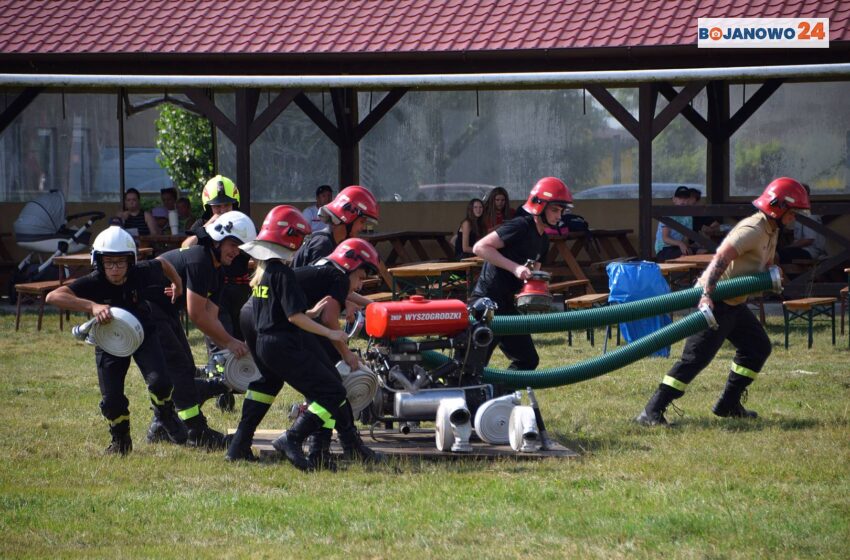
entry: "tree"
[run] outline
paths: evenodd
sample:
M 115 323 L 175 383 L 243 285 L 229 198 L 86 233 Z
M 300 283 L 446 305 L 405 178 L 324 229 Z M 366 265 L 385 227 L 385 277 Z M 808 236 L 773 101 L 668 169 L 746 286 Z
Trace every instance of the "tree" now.
M 156 144 L 160 151 L 157 161 L 167 172 L 175 186 L 191 200 L 193 207 L 200 207 L 202 189 L 207 180 L 214 175 L 214 163 L 212 130 L 209 122 L 206 118 L 195 115 L 184 109 L 170 104 L 163 104 L 160 108 L 160 117 L 156 120 L 157 134 Z

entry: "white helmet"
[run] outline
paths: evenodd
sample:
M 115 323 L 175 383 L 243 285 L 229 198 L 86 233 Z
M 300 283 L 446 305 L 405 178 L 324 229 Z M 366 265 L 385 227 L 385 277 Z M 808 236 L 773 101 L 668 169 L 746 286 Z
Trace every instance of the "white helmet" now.
M 113 225 L 101 232 L 95 239 L 92 245 L 91 260 L 93 266 L 102 271 L 102 255 L 113 255 L 117 256 L 124 255 L 131 257 L 130 266 L 135 263 L 137 256 L 136 245 L 132 236 L 126 231 L 119 226 Z
M 241 245 L 255 240 L 257 234 L 255 225 L 248 216 L 241 212 L 237 211 L 231 211 L 220 215 L 214 222 L 204 226 L 207 233 L 215 242 L 220 242 L 228 238 L 233 238 Z

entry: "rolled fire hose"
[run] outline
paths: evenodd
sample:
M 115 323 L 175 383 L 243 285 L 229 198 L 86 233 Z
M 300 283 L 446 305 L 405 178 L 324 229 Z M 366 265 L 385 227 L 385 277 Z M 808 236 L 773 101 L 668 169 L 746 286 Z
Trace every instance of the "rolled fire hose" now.
M 120 357 L 126 357 L 132 355 L 141 345 L 144 339 L 144 331 L 140 322 L 132 313 L 121 308 L 111 307 L 110 312 L 113 319 L 107 323 L 99 323 L 94 318 L 72 329 L 72 334 L 80 340 L 84 340 L 88 337 L 99 347 L 109 354 Z
M 476 412 L 474 420 L 474 427 L 477 434 L 483 441 L 492 445 L 504 445 L 509 443 L 509 422 L 512 410 L 522 402 L 518 393 L 513 393 L 505 396 L 489 400 L 480 406 Z
M 371 404 L 379 388 L 379 383 L 378 376 L 368 368 L 363 366 L 353 372 L 344 361 L 340 361 L 335 365 L 342 378 L 342 383 L 346 390 L 347 398 L 352 408 L 353 413 L 355 416 Z
M 251 355 L 247 354 L 241 358 L 237 358 L 232 352 L 222 352 L 225 357 L 223 376 L 224 384 L 230 388 L 233 392 L 243 393 L 247 392 L 250 383 L 259 379 L 263 376 L 259 371 Z
M 513 450 L 519 452 L 534 452 L 540 450 L 541 444 L 539 434 L 539 428 L 536 421 L 536 416 L 532 407 L 528 406 L 516 406 L 512 411 L 509 421 L 509 442 Z
M 490 324 L 494 335 L 526 334 L 578 330 L 623 322 L 628 322 L 671 312 L 696 306 L 702 294 L 701 286 L 621 304 L 577 311 L 531 315 L 506 315 L 494 317 Z M 771 267 L 769 271 L 754 275 L 742 276 L 719 282 L 712 297 L 713 301 L 718 301 L 752 293 L 772 290 L 777 291 L 781 290 L 781 278 L 778 267 Z

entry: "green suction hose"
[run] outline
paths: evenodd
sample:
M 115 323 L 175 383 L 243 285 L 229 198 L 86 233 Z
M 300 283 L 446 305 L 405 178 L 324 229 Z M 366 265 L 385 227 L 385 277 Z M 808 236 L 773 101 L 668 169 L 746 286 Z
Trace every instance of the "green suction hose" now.
M 490 326 L 496 336 L 550 332 L 562 332 L 637 320 L 695 306 L 702 295 L 702 287 L 694 287 L 689 289 L 613 306 L 608 306 L 579 311 L 532 315 L 507 315 L 494 317 Z M 743 276 L 719 282 L 713 296 L 714 302 L 756 292 L 782 289 L 778 269 L 772 267 L 769 271 L 755 275 Z
M 484 369 L 483 382 L 488 383 L 500 384 L 515 388 L 531 387 L 538 389 L 573 384 L 597 377 L 623 367 L 649 355 L 664 347 L 697 333 L 709 327 L 714 320 L 710 313 L 706 315 L 705 310 L 699 310 L 653 333 L 603 355 L 571 365 L 539 370 L 511 370 L 488 368 Z

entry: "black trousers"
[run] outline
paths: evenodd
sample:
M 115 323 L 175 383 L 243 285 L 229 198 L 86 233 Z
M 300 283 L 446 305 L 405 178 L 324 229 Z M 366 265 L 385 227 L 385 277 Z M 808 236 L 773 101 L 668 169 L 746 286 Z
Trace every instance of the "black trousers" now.
M 329 412 L 336 422 L 337 428 L 348 428 L 353 422 L 350 412 L 344 412 L 343 408 L 350 410 L 346 401 L 346 392 L 338 372 L 331 364 L 315 335 L 301 331 L 294 333 L 283 333 L 279 335 L 257 334 L 253 319 L 253 313 L 250 303 L 244 306 L 241 315 L 242 328 L 253 357 L 263 378 L 249 384 L 249 391 L 255 391 L 275 397 L 287 382 L 309 401 L 314 402 Z
M 735 346 L 736 351 L 733 362 L 754 372 L 760 372 L 771 352 L 771 342 L 763 327 L 745 304 L 731 306 L 721 302 L 715 302 L 714 315 L 719 325 L 717 330 L 707 329 L 688 338 L 680 359 L 667 374 L 685 384 L 690 383 L 713 359 L 726 339 Z
M 95 353 L 99 385 L 102 397 L 100 408 L 104 417 L 111 422 L 122 417 L 129 416 L 129 402 L 124 392 L 125 380 L 130 364 L 131 356 L 120 357 L 107 353 L 97 346 Z M 165 363 L 158 347 L 157 328 L 146 328 L 144 341 L 132 356 L 138 366 L 150 392 L 159 402 L 171 398 L 172 384 L 165 370 Z
M 518 335 L 496 336 L 488 349 L 486 362 L 488 363 L 497 346 L 510 361 L 509 370 L 535 370 L 539 363 L 539 357 L 532 338 L 530 334 Z M 514 305 L 506 302 L 497 302 L 499 307 L 495 315 L 515 315 L 519 314 Z
M 201 404 L 196 386 L 195 375 L 196 370 L 190 345 L 180 322 L 176 309 L 164 309 L 157 305 L 152 305 L 152 316 L 156 322 L 157 326 L 159 348 L 164 358 L 167 371 L 174 388 L 173 399 L 178 412 Z

